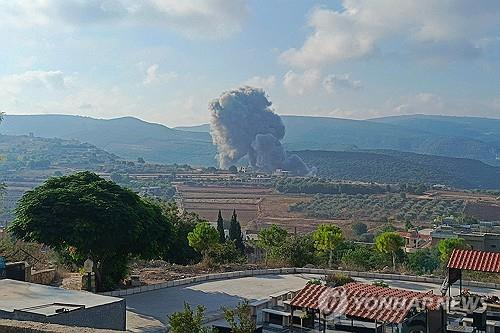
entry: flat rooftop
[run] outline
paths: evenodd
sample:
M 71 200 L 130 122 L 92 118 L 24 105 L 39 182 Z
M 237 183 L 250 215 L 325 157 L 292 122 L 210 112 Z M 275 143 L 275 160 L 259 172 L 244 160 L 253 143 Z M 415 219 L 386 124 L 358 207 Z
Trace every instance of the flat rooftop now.
M 67 309 L 74 309 L 75 306 L 85 306 L 85 308 L 89 308 L 121 301 L 121 299 L 113 297 L 99 295 L 87 292 L 81 291 L 68 290 L 60 288 L 7 279 L 0 280 L 0 311 L 11 312 L 15 310 L 20 310 L 48 315 L 52 314 L 56 308 L 63 307 Z

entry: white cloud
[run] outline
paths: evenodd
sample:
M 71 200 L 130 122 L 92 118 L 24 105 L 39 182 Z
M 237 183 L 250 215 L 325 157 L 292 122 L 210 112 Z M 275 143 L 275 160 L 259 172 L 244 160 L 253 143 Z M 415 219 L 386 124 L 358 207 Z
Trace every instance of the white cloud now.
M 131 0 L 32 0 L 28 1 L 0 1 L 0 26 L 9 26 L 17 28 L 27 28 L 41 26 L 50 26 L 58 23 L 75 27 L 94 24 L 117 23 L 163 27 L 167 27 L 189 37 L 223 38 L 239 31 L 248 14 L 248 9 L 244 0 L 192 0 L 188 1 L 170 0 L 143 0 L 139 1 Z
M 291 70 L 284 75 L 283 84 L 286 89 L 290 94 L 295 95 L 302 95 L 306 92 L 312 89 L 316 86 L 320 79 L 321 74 L 318 70 L 314 69 L 310 69 L 301 73 L 297 73 Z
M 175 79 L 179 76 L 174 72 L 162 73 L 160 73 L 158 64 L 153 64 L 146 69 L 146 74 L 142 84 L 146 85 L 161 82 L 167 82 L 173 79 Z
M 352 90 L 361 89 L 362 85 L 361 81 L 352 79 L 349 74 L 343 74 L 339 75 L 335 74 L 330 74 L 325 77 L 322 82 L 323 86 L 328 93 L 333 93 L 339 90 L 345 90 L 343 89 Z
M 253 77 L 244 82 L 243 84 L 246 85 L 258 88 L 263 88 L 264 90 L 268 90 L 274 87 L 276 82 L 276 79 L 274 75 L 271 75 L 266 77 L 256 76 Z
M 70 75 L 66 75 L 61 71 L 45 71 L 38 70 L 34 71 L 29 71 L 19 74 L 14 74 L 0 77 L 0 87 L 5 90 L 9 91 L 11 93 L 18 93 L 24 89 L 29 88 L 44 88 L 54 90 L 65 88 L 73 79 Z
M 402 39 L 414 44 L 416 48 L 423 47 L 435 52 L 439 51 L 438 45 L 443 44 L 448 53 L 450 47 L 468 55 L 477 53 L 462 50 L 477 47 L 477 41 L 491 34 L 496 35 L 500 24 L 498 18 L 500 14 L 500 7 L 496 0 L 475 1 L 473 5 L 467 0 L 448 1 L 438 0 L 426 0 L 422 1 L 406 0 L 342 0 L 343 9 L 339 11 L 318 7 L 313 10 L 308 21 L 309 26 L 313 29 L 313 33 L 306 39 L 302 47 L 290 49 L 281 54 L 281 58 L 291 65 L 306 68 L 329 64 L 339 61 L 362 57 L 371 54 L 385 40 L 391 38 Z

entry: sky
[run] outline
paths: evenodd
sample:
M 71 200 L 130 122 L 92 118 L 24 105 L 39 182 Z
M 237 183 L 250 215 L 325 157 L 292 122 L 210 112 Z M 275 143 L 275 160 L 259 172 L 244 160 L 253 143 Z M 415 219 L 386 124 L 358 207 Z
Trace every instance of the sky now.
M 331 1 L 293 0 L 42 0 L 20 1 L 0 0 L 0 110 L 8 114 L 33 114 L 50 113 L 84 115 L 99 118 L 130 116 L 171 126 L 202 124 L 208 121 L 208 103 L 225 91 L 247 85 L 264 89 L 278 114 L 309 115 L 358 119 L 419 113 L 500 118 L 500 2 L 496 0 L 353 0 Z

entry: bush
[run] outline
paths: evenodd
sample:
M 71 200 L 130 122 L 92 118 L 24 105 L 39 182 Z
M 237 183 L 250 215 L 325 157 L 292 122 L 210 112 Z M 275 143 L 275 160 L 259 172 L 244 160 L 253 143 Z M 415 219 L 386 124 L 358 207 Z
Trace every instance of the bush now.
M 332 287 L 338 287 L 356 281 L 349 276 L 349 275 L 341 273 L 335 273 L 337 274 L 327 275 L 325 277 L 325 281 L 327 286 Z
M 389 288 L 389 286 L 386 282 L 382 280 L 377 280 L 379 281 L 374 281 L 372 284 L 372 285 L 385 288 Z
M 214 244 L 210 246 L 206 253 L 206 258 L 209 266 L 218 265 L 237 263 L 243 263 L 245 260 L 245 258 L 237 248 L 234 241 L 228 241 L 222 244 L 218 243 Z

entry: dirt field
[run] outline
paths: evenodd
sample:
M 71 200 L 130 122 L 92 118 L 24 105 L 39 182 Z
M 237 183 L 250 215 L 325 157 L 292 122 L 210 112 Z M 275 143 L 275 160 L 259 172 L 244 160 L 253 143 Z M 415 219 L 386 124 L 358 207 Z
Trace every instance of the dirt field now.
M 296 231 L 300 233 L 312 231 L 321 223 L 332 223 L 342 228 L 349 238 L 351 231 L 352 220 L 336 220 L 309 218 L 302 213 L 288 211 L 289 206 L 302 201 L 308 201 L 312 199 L 312 195 L 294 195 L 279 194 L 268 188 L 243 186 L 237 187 L 205 186 L 201 187 L 181 185 L 177 185 L 179 196 L 178 201 L 181 207 L 187 211 L 196 213 L 208 221 L 216 221 L 219 209 L 221 209 L 224 219 L 229 220 L 233 210 L 236 209 L 242 228 L 250 232 L 254 232 L 272 224 L 277 224 L 292 232 Z M 481 220 L 500 220 L 500 202 L 496 197 L 491 195 L 453 191 L 435 191 L 430 194 L 418 196 L 409 196 L 430 200 L 463 200 L 467 201 L 465 212 Z M 372 221 L 360 221 L 366 224 L 371 233 L 382 226 L 382 222 Z M 396 227 L 405 227 L 400 222 Z M 421 227 L 428 227 L 425 222 Z
M 203 218 L 209 221 L 216 221 L 219 209 L 220 209 L 225 220 L 229 220 L 234 208 L 236 210 L 243 229 L 253 233 L 272 224 L 277 224 L 291 232 L 305 233 L 315 230 L 318 225 L 324 223 L 333 223 L 342 228 L 347 236 L 350 236 L 352 220 L 332 220 L 307 218 L 301 213 L 288 211 L 289 206 L 299 202 L 312 200 L 312 196 L 302 195 L 288 195 L 276 193 L 271 189 L 244 187 L 201 187 L 178 185 L 177 188 L 179 195 L 180 206 L 186 211 L 196 213 Z M 380 222 L 365 222 L 371 231 L 380 226 Z

